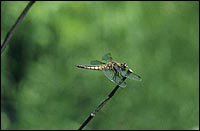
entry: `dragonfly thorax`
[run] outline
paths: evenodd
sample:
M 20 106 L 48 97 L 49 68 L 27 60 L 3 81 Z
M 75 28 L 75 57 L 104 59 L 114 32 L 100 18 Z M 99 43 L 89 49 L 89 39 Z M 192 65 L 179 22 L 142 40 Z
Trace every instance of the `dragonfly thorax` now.
M 121 68 L 122 70 L 126 70 L 128 67 L 129 66 L 125 63 L 121 63 Z
M 112 66 L 110 67 L 114 68 L 119 71 L 126 71 L 128 68 L 127 64 L 125 63 L 111 62 L 111 64 Z

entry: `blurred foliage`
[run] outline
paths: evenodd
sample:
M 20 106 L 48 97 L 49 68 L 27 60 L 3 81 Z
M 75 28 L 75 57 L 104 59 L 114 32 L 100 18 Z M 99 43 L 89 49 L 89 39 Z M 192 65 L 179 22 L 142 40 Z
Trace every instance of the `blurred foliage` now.
M 199 2 L 36 2 L 30 10 L 25 18 L 19 26 L 1 57 L 1 129 L 78 129 L 79 127 L 86 118 L 107 95 L 114 87 L 115 85 L 106 78 L 102 72 L 77 69 L 74 65 L 79 64 L 88 64 L 92 60 L 100 60 L 105 53 L 110 52 L 116 61 L 128 63 L 129 67 L 142 76 L 143 80 L 140 82 L 127 80 L 127 88 L 119 90 L 115 95 L 97 115 L 84 129 L 199 129 Z M 7 32 L 28 2 L 5 2 L 1 1 L 1 44 Z

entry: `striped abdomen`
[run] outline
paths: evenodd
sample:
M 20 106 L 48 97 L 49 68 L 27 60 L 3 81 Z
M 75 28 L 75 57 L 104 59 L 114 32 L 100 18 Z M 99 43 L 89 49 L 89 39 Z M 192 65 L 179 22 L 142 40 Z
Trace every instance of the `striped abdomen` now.
M 106 67 L 103 65 L 95 65 L 97 66 L 91 65 L 76 65 L 76 67 L 85 69 L 96 70 L 102 70 Z

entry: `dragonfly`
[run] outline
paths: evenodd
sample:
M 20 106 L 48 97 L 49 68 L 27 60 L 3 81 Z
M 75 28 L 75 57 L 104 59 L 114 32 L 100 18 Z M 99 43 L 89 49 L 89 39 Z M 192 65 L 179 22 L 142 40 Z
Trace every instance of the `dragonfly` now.
M 111 55 L 111 53 L 106 53 L 102 58 L 103 61 L 106 61 L 104 62 L 96 60 L 92 60 L 90 63 L 90 65 L 76 65 L 76 67 L 84 69 L 94 70 L 98 70 L 103 72 L 106 77 L 111 81 L 117 85 L 119 85 L 121 87 L 126 87 L 126 82 L 124 81 L 123 80 L 124 77 L 134 80 L 141 81 L 141 76 L 135 73 L 130 69 L 126 63 L 121 63 L 114 61 Z M 132 73 L 127 73 L 129 71 Z

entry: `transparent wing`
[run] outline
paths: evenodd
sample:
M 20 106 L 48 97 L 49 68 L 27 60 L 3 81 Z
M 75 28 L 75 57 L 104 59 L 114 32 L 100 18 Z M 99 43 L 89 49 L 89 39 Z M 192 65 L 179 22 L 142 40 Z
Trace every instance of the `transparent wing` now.
M 97 60 L 93 60 L 89 63 L 92 65 L 100 65 L 105 64 L 105 63 Z
M 102 58 L 102 60 L 109 62 L 112 61 L 113 57 L 112 59 L 111 53 L 109 53 L 105 54 Z
M 130 79 L 140 81 L 142 80 L 141 76 L 138 75 L 133 72 L 131 73 L 127 76 L 127 71 L 121 71 L 121 75 Z
M 103 72 L 107 78 L 113 82 L 121 87 L 126 87 L 126 83 L 124 82 L 122 82 L 122 77 L 118 75 L 115 73 L 114 72 L 114 71 L 106 69 L 104 69 Z

